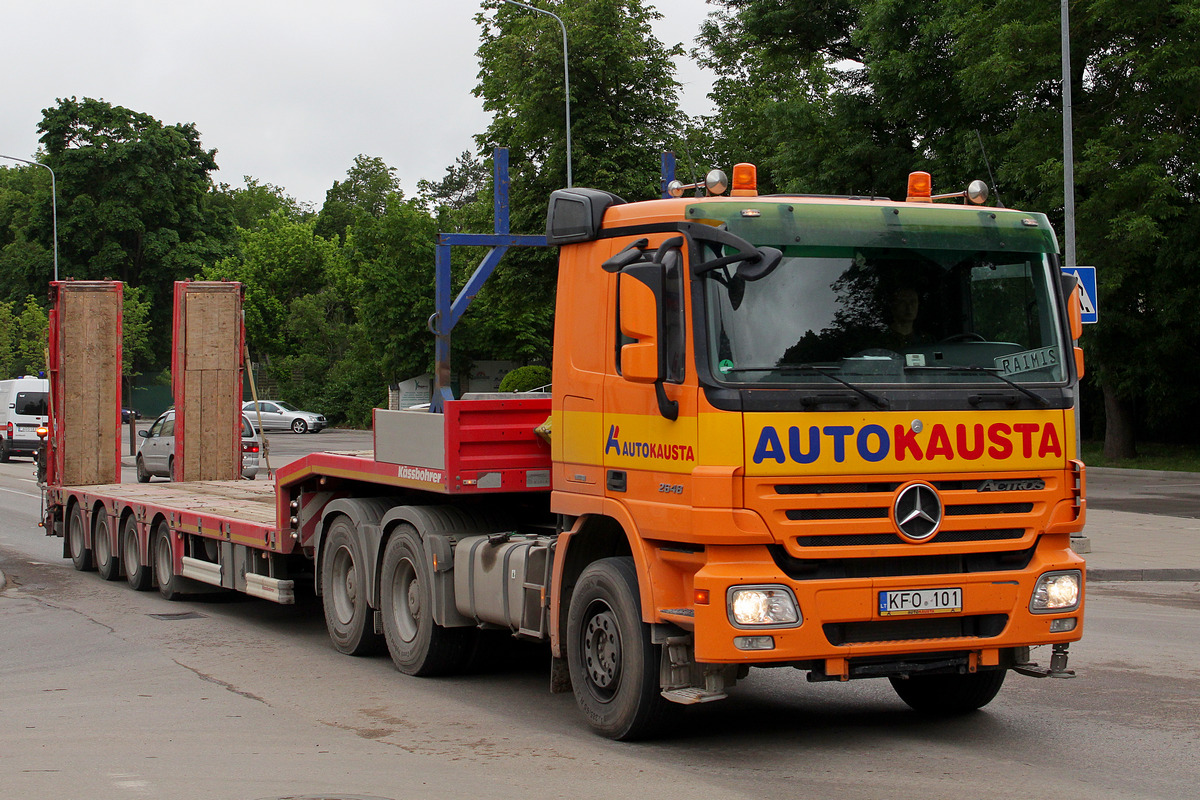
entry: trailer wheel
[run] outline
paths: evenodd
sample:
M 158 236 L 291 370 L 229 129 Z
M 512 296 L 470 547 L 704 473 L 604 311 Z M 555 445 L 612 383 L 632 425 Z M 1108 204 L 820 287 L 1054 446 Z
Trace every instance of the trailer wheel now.
M 137 591 L 146 591 L 153 585 L 151 567 L 140 562 L 139 541 L 136 519 L 129 514 L 122 525 L 120 536 L 120 561 L 125 573 L 126 580 L 130 587 Z
M 607 558 L 593 563 L 581 574 L 571 598 L 567 626 L 567 655 L 573 689 L 578 704 L 594 731 L 613 739 L 622 740 L 641 738 L 653 733 L 662 720 L 667 705 L 659 690 L 659 649 L 651 642 L 649 626 L 642 621 L 635 565 L 631 558 Z
M 347 517 L 339 515 L 330 526 L 321 567 L 321 590 L 326 627 L 336 649 L 346 655 L 364 655 L 379 652 L 382 646 L 382 637 L 373 630 L 372 613 L 368 600 L 365 570 L 366 561 L 354 532 L 353 525 Z
M 94 569 L 91 549 L 86 546 L 86 529 L 82 506 L 78 503 L 74 503 L 71 508 L 68 523 L 68 540 L 69 552 L 75 569 L 79 571 L 90 571 Z
M 415 527 L 402 523 L 388 540 L 383 557 L 380 592 L 380 600 L 385 638 L 391 658 L 400 671 L 413 676 L 430 676 L 450 674 L 461 669 L 470 655 L 476 632 L 472 627 L 447 628 L 437 624 L 433 617 L 432 573 L 424 548 Z
M 914 710 L 924 714 L 946 716 L 962 714 L 974 711 L 990 703 L 998 693 L 1006 677 L 1007 670 L 998 669 L 964 674 L 913 675 L 907 678 L 891 677 L 890 682 L 901 699 Z
M 109 519 L 108 515 L 101 510 L 96 516 L 92 532 L 93 552 L 96 566 L 100 576 L 107 581 L 117 580 L 121 576 L 119 558 L 114 551 L 110 534 Z
M 156 528 L 152 541 L 152 555 L 151 559 L 154 569 L 154 575 L 160 595 L 165 599 L 169 601 L 180 599 L 181 593 L 182 578 L 174 573 L 173 546 L 173 536 L 166 520 L 162 520 Z

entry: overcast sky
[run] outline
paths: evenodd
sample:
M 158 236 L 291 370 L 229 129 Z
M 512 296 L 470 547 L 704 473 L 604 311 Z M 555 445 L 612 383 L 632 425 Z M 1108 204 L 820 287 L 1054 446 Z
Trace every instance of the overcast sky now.
M 205 148 L 218 150 L 214 180 L 241 187 L 245 175 L 279 186 L 298 199 L 320 206 L 331 183 L 344 177 L 356 154 L 376 155 L 395 168 L 405 193 L 412 194 L 419 179 L 439 179 L 461 151 L 474 148 L 472 136 L 484 130 L 489 122 L 472 90 L 476 83 L 479 30 L 473 20 L 479 0 L 338 0 L 329 3 L 306 0 L 27 0 L 6 5 L 3 15 L 4 43 L 0 50 L 0 153 L 30 159 L 38 148 L 36 128 L 43 110 L 65 97 L 96 98 L 148 114 L 167 124 L 193 122 Z M 681 43 L 689 50 L 709 7 L 701 0 L 652 0 L 665 17 L 656 26 L 657 37 L 667 45 Z M 708 113 L 711 75 L 685 58 L 678 61 L 686 114 Z

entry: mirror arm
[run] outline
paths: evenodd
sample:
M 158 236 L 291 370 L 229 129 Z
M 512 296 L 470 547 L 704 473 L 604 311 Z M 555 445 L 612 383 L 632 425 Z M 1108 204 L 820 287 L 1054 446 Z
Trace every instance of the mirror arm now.
M 664 382 L 661 378 L 655 382 L 655 392 L 661 416 L 669 420 L 673 421 L 677 420 L 679 413 L 679 402 L 668 398 L 665 391 Z

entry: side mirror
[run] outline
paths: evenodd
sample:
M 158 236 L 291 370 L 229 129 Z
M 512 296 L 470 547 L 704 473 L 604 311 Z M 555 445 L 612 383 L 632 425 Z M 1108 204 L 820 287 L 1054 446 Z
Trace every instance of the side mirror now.
M 149 430 L 138 430 L 138 436 L 144 438 L 149 438 L 150 434 Z
M 636 341 L 621 346 L 621 375 L 627 380 L 637 383 L 655 383 L 661 378 L 659 301 L 662 296 L 663 284 L 662 266 L 658 264 L 647 263 L 629 266 L 619 275 L 620 317 L 621 334 Z
M 1071 340 L 1076 341 L 1081 338 L 1083 331 L 1082 316 L 1081 293 L 1080 283 L 1077 276 L 1064 274 L 1061 277 L 1063 295 L 1066 299 Z

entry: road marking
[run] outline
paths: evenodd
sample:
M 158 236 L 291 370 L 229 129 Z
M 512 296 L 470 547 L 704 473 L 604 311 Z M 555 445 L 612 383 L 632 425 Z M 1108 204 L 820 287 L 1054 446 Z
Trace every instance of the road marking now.
M 6 492 L 35 499 L 40 499 L 41 495 L 39 494 L 28 494 L 30 493 L 0 487 L 0 491 Z

